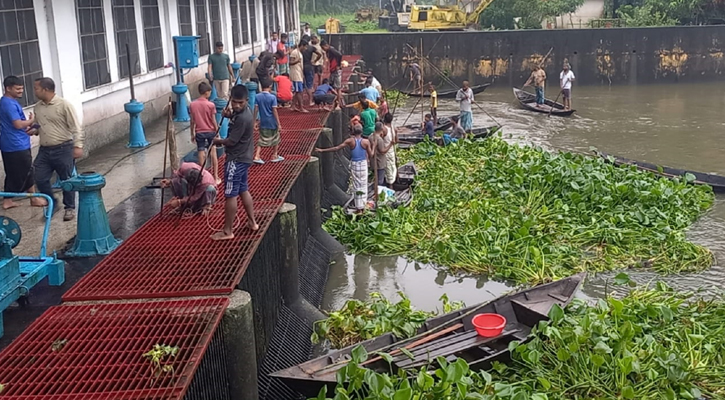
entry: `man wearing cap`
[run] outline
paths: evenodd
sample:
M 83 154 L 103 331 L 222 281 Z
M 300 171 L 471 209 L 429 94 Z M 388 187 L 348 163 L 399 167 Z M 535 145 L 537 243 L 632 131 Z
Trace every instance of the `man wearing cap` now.
M 229 92 L 233 77 L 233 72 L 230 61 L 230 57 L 224 53 L 224 47 L 223 43 L 218 41 L 215 45 L 215 52 L 208 57 L 208 72 L 210 80 L 212 81 L 217 92 L 217 96 L 222 99 L 228 99 Z

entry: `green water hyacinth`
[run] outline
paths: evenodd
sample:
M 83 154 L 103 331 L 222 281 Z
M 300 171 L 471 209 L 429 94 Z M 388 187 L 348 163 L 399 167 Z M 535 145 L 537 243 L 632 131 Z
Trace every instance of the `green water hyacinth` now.
M 525 284 L 537 284 L 562 278 L 581 271 L 601 271 L 635 267 L 649 267 L 661 273 L 681 273 L 701 270 L 711 265 L 713 257 L 709 250 L 686 239 L 685 229 L 713 204 L 714 196 L 711 188 L 689 184 L 685 179 L 669 180 L 628 167 L 615 167 L 598 158 L 568 153 L 550 153 L 540 148 L 510 144 L 498 136 L 480 141 L 464 141 L 443 148 L 426 142 L 408 151 L 399 151 L 400 162 L 414 161 L 421 171 L 416 179 L 414 200 L 409 207 L 394 209 L 381 208 L 377 213 L 351 219 L 337 208 L 325 224 L 325 229 L 356 253 L 383 255 L 403 255 L 417 261 L 433 263 L 459 271 L 487 274 Z

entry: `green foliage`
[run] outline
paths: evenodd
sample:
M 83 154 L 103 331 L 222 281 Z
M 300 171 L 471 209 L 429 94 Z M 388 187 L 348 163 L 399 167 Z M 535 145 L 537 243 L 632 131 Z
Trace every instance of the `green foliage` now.
M 544 20 L 549 17 L 553 17 L 574 12 L 579 7 L 584 4 L 584 0 L 508 0 L 504 1 L 494 1 L 480 16 L 481 25 L 485 28 L 493 27 L 495 29 L 513 29 L 516 27 L 524 29 L 540 29 Z M 521 18 L 516 24 L 514 18 Z
M 151 382 L 151 386 L 163 374 L 169 374 L 173 377 L 175 373 L 173 365 L 174 360 L 178 354 L 179 350 L 179 346 L 170 346 L 162 344 L 155 344 L 151 350 L 143 354 L 144 358 L 150 362 L 150 369 L 153 375 Z
M 725 3 L 721 0 L 629 0 L 620 2 L 620 6 L 616 11 L 616 16 L 625 20 L 628 26 L 658 26 L 708 23 L 709 19 L 716 19 L 725 17 Z
M 392 303 L 379 293 L 372 293 L 369 301 L 348 300 L 342 308 L 338 311 L 330 313 L 327 319 L 315 322 L 313 335 L 311 339 L 314 344 L 325 339 L 329 340 L 332 348 L 342 348 L 391 332 L 402 339 L 414 336 L 418 328 L 429 318 L 437 314 L 434 313 L 413 310 L 410 301 L 403 293 L 399 292 L 401 299 L 398 303 Z M 451 302 L 446 294 L 439 298 L 442 302 L 442 311 L 446 313 L 465 307 L 462 302 Z
M 725 398 L 725 318 L 725 304 L 721 298 L 706 301 L 689 294 L 678 294 L 662 283 L 654 287 L 636 290 L 621 299 L 610 297 L 592 304 L 576 300 L 566 311 L 556 307 L 550 314 L 550 321 L 542 323 L 532 331 L 533 339 L 527 344 L 512 343 L 510 347 L 513 362 L 508 366 L 496 362 L 490 371 L 471 371 L 463 358 L 451 363 L 441 358 L 435 360 L 433 368 L 380 374 L 359 366 L 369 356 L 361 346 L 353 351 L 353 361 L 338 373 L 334 399 L 397 400 L 401 399 L 436 400 L 525 400 L 618 399 L 721 399 Z M 316 399 L 332 399 L 324 388 Z
M 485 273 L 520 283 L 536 284 L 562 278 L 583 270 L 600 271 L 645 266 L 662 273 L 675 273 L 700 270 L 710 266 L 713 256 L 707 249 L 686 240 L 684 230 L 712 204 L 714 196 L 710 187 L 690 185 L 682 180 L 668 180 L 628 167 L 615 167 L 598 158 L 564 153 L 553 154 L 539 148 L 518 146 L 496 137 L 474 142 L 467 140 L 445 147 L 424 143 L 398 153 L 401 162 L 414 161 L 420 169 L 415 185 L 415 196 L 411 206 L 394 209 L 381 209 L 373 215 L 351 218 L 339 209 L 334 210 L 324 228 L 349 247 L 352 252 L 385 255 L 404 255 L 421 262 L 430 262 L 465 272 Z
M 340 20 L 340 22 L 345 28 L 345 33 L 365 33 L 386 32 L 385 30 L 378 27 L 377 21 L 371 21 L 359 23 L 355 21 L 355 17 L 354 13 L 343 13 L 335 12 L 337 13 L 312 15 L 313 14 L 300 14 L 300 21 L 310 23 L 313 32 L 316 32 L 318 27 L 323 27 L 327 19 L 331 16 Z
M 388 103 L 389 109 L 392 110 L 405 104 L 409 97 L 408 95 L 394 89 L 387 89 L 385 92 L 386 99 Z

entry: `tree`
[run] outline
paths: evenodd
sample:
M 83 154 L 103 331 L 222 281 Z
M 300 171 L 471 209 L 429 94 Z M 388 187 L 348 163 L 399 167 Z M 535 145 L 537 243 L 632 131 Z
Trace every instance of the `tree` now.
M 575 12 L 584 2 L 584 0 L 495 0 L 482 14 L 481 18 L 482 26 L 486 28 L 492 27 L 495 29 L 513 29 L 517 27 L 525 29 L 540 29 L 542 23 L 546 18 L 553 17 Z M 516 24 L 514 18 L 521 18 Z

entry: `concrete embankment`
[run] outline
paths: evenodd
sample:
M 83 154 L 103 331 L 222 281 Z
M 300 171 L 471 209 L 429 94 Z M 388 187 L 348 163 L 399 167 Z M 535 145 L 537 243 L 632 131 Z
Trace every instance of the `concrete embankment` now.
M 725 44 L 725 25 L 689 27 L 541 30 L 462 32 L 422 32 L 379 34 L 348 34 L 332 35 L 331 42 L 346 54 L 360 54 L 383 84 L 405 88 L 409 80 L 405 70 L 407 63 L 417 59 L 412 47 L 420 51 L 443 72 L 456 82 L 466 79 L 474 84 L 489 83 L 506 86 L 521 86 L 529 75 L 531 66 L 539 64 L 551 48 L 551 54 L 542 64 L 550 77 L 557 76 L 564 61 L 568 59 L 577 76 L 577 83 L 586 85 L 605 84 L 634 84 L 707 81 L 719 79 L 725 71 L 723 56 Z M 422 62 L 424 80 L 438 83 L 442 81 L 434 69 Z

